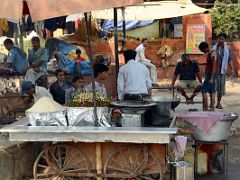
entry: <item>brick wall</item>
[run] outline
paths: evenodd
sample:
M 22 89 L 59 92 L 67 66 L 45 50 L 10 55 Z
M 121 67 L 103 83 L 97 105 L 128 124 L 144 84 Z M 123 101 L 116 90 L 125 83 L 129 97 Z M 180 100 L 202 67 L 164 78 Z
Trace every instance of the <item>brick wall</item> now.
M 148 58 L 152 60 L 157 67 L 158 75 L 160 80 L 165 79 L 171 79 L 172 77 L 175 66 L 181 54 L 185 52 L 186 40 L 186 32 L 187 24 L 206 24 L 206 41 L 210 44 L 212 44 L 212 25 L 211 16 L 208 14 L 202 14 L 200 15 L 192 15 L 183 17 L 183 33 L 184 37 L 181 39 L 166 39 L 150 40 L 149 45 L 146 49 L 146 54 Z M 114 62 L 114 42 L 113 38 L 106 41 L 102 40 L 98 40 L 94 39 L 93 44 L 93 54 L 102 54 L 106 56 L 111 56 L 113 64 Z M 167 45 L 171 47 L 174 51 L 174 55 L 167 59 L 170 65 L 165 71 L 161 66 L 161 59 L 156 54 L 157 50 L 159 50 L 163 45 Z M 238 77 L 240 74 L 240 54 L 239 56 L 240 41 L 234 42 L 229 43 L 233 51 L 233 56 L 234 56 L 233 60 L 234 64 L 235 72 L 238 73 Z M 190 55 L 192 60 L 198 60 L 202 74 L 204 73 L 204 67 L 206 59 L 206 55 Z M 126 43 L 126 49 L 135 49 L 141 42 L 135 39 L 128 39 Z M 119 57 L 120 63 L 124 63 L 123 55 L 120 52 Z M 88 49 L 87 44 L 80 42 L 75 43 L 80 45 Z M 121 47 L 121 42 L 119 42 L 119 47 Z

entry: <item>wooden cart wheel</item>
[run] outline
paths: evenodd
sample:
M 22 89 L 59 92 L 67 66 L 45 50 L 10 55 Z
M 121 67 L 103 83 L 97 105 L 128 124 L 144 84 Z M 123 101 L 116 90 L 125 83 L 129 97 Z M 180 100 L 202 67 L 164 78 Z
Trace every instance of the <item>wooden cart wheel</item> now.
M 35 180 L 67 180 L 88 179 L 89 174 L 87 174 L 91 172 L 91 168 L 90 162 L 85 154 L 80 150 L 74 147 L 67 145 L 62 144 L 58 144 L 56 145 L 48 146 L 40 153 L 35 162 L 34 165 L 33 171 Z
M 104 175 L 106 175 L 108 180 L 111 179 L 118 179 L 139 180 L 162 180 L 163 178 L 161 166 L 158 160 L 152 151 L 147 148 L 147 146 L 127 146 L 129 147 L 124 147 L 117 150 L 112 153 L 107 159 L 104 166 Z

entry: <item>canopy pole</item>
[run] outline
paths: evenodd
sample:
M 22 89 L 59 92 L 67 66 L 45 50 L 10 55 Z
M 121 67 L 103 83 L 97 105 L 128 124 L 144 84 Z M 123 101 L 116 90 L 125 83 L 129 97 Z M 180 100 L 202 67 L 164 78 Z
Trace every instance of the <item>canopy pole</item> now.
M 88 46 L 89 52 L 89 57 L 91 64 L 91 73 L 92 89 L 93 97 L 94 111 L 93 109 L 95 118 L 94 121 L 94 126 L 97 127 L 99 126 L 97 112 L 96 94 L 95 87 L 94 68 L 93 70 L 94 63 L 92 54 L 93 50 L 92 49 L 92 45 L 91 41 L 92 35 L 91 18 L 91 13 L 84 13 L 86 25 L 87 33 Z
M 116 93 L 117 91 L 117 81 L 119 69 L 119 58 L 118 53 L 119 55 L 118 50 L 118 26 L 117 28 L 118 23 L 117 12 L 117 8 L 114 8 L 114 39 L 115 55 L 115 65 L 116 81 Z
M 18 33 L 19 39 L 19 45 L 22 50 L 24 50 L 24 46 L 23 37 L 23 27 L 20 23 L 19 21 L 18 25 L 19 35 Z
M 125 49 L 126 43 L 126 26 L 125 13 L 125 9 L 126 8 L 122 7 L 122 11 L 123 23 L 123 34 L 122 47 L 122 51 L 126 50 Z
M 18 39 L 18 24 L 15 24 L 14 22 L 14 35 L 13 33 L 14 39 L 14 44 L 17 46 L 19 46 Z

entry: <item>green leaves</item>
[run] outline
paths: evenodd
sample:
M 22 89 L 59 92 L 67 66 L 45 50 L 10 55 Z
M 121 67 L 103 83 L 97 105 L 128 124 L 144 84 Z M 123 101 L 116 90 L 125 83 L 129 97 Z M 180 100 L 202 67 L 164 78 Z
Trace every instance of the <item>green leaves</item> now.
M 228 34 L 231 39 L 240 37 L 240 6 L 239 8 L 238 4 L 234 4 L 236 0 L 224 0 L 216 2 L 215 7 L 212 11 L 211 13 L 212 17 L 212 22 L 215 33 L 218 34 L 222 32 L 224 32 Z

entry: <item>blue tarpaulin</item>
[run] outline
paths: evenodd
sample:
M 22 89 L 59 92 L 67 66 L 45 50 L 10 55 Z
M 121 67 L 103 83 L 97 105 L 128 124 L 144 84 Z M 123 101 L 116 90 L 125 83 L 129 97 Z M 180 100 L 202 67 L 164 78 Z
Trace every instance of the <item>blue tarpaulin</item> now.
M 130 30 L 146 26 L 151 24 L 155 21 L 153 20 L 139 21 L 135 21 L 130 20 L 126 21 L 126 30 Z M 112 20 L 105 20 L 101 28 L 102 30 L 107 31 L 113 31 L 114 27 L 114 21 Z M 118 30 L 121 31 L 122 31 L 123 27 L 123 21 L 118 21 Z

